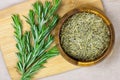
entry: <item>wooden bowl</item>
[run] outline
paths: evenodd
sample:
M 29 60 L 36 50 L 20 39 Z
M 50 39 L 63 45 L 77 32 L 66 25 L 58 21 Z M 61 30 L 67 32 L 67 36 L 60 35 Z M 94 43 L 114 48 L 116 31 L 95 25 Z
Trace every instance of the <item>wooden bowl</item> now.
M 109 55 L 107 54 L 110 54 L 113 48 L 114 43 L 115 39 L 115 35 L 113 26 L 111 22 L 110 21 L 102 11 L 93 7 L 78 7 L 80 8 L 76 8 L 70 11 L 63 16 L 60 20 L 57 26 L 56 31 L 57 36 L 56 37 L 56 42 L 58 45 L 59 50 L 62 56 L 69 62 L 76 65 L 81 66 L 87 66 L 95 64 L 101 61 L 105 58 L 107 58 L 105 57 Z M 63 50 L 60 43 L 60 31 L 63 24 L 68 18 L 77 13 L 79 13 L 80 12 L 87 12 L 95 14 L 102 18 L 103 20 L 107 25 L 109 29 L 110 33 L 110 43 L 107 50 L 103 53 L 103 55 L 97 59 L 93 60 L 94 61 L 85 62 L 79 61 L 72 58 L 67 55 Z

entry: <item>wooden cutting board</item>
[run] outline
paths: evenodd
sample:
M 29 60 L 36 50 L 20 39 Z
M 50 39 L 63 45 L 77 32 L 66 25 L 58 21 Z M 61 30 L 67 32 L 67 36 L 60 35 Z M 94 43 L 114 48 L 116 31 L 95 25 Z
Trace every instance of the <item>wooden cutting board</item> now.
M 32 9 L 32 3 L 33 3 L 37 0 L 29 0 L 27 1 L 16 5 L 1 11 L 0 12 L 0 48 L 2 52 L 4 60 L 6 64 L 7 68 L 12 80 L 19 80 L 20 78 L 20 73 L 19 75 L 16 69 L 17 58 L 15 53 L 17 52 L 16 45 L 15 47 L 16 42 L 15 42 L 13 34 L 14 30 L 11 24 L 12 22 L 11 15 L 16 13 L 20 14 L 21 18 L 22 20 L 23 18 L 24 30 L 28 30 L 29 25 L 25 23 L 25 21 L 23 17 L 22 16 L 22 15 L 26 15 L 28 12 L 31 7 Z M 47 67 L 41 70 L 34 76 L 33 80 L 35 80 L 39 78 L 48 77 L 46 76 L 54 75 L 60 73 L 78 68 L 80 67 L 76 66 L 75 66 L 69 63 L 60 55 L 58 56 L 48 60 L 48 62 L 44 65 Z M 60 16 L 61 17 L 67 12 L 75 7 L 77 7 L 81 5 L 84 5 L 85 4 L 94 6 L 102 10 L 103 10 L 103 6 L 101 0 L 62 0 L 62 3 L 58 11 L 58 13 Z M 43 2 L 46 0 L 40 0 Z

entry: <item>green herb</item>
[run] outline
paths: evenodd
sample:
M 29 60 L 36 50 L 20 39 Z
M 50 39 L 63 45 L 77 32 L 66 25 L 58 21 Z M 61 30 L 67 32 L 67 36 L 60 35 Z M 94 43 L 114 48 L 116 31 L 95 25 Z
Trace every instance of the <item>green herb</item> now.
M 67 54 L 71 57 L 78 60 L 83 61 L 91 61 L 96 59 L 100 57 L 108 47 L 110 40 L 110 33 L 108 28 L 105 22 L 98 16 L 92 13 L 84 12 L 80 12 L 82 13 L 78 13 L 69 18 L 63 25 L 61 29 L 60 38 L 61 36 L 61 43 L 62 47 Z
M 46 60 L 57 55 L 58 55 L 59 51 L 57 50 L 56 46 L 50 48 L 50 46 L 52 43 L 54 39 L 54 38 L 51 34 L 51 32 L 54 28 L 56 25 L 58 21 L 58 15 L 56 14 L 55 13 L 58 8 L 61 1 L 62 0 L 53 0 L 53 5 L 51 2 L 47 1 L 44 3 L 44 5 L 40 2 L 38 1 L 33 4 L 33 9 L 29 11 L 29 13 L 28 17 L 24 17 L 26 18 L 26 22 L 30 25 L 30 31 L 26 31 L 23 35 L 22 27 L 23 29 L 22 23 L 19 17 L 19 15 L 13 15 L 12 17 L 14 24 L 13 24 L 15 31 L 14 30 L 15 38 L 17 43 L 16 46 L 18 50 L 17 57 L 18 57 L 17 68 L 19 72 L 21 75 L 21 80 L 31 80 L 32 76 L 40 69 L 44 68 L 44 65 L 42 64 L 46 63 Z

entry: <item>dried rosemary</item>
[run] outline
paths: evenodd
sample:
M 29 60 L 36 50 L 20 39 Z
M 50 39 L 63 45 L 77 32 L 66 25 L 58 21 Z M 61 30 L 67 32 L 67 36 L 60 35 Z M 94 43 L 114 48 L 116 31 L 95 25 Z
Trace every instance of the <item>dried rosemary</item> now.
M 78 13 L 74 15 L 67 19 L 69 20 L 65 21 L 61 29 L 60 38 L 60 40 L 62 47 L 67 54 L 71 57 L 77 60 L 84 61 L 91 61 L 96 59 L 102 55 L 103 53 L 108 47 L 110 40 L 110 33 L 108 28 L 105 22 L 98 16 L 92 13 L 84 12 L 80 12 L 82 13 Z

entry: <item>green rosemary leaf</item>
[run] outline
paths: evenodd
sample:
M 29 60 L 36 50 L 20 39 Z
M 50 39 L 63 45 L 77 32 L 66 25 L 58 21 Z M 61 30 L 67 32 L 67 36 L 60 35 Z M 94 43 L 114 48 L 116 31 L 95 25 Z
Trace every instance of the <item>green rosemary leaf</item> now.
M 31 25 L 35 24 L 34 16 L 35 16 L 34 12 L 35 11 L 31 10 L 29 12 L 29 18 L 30 24 L 33 24 Z
M 40 18 L 43 6 L 41 2 L 37 1 L 37 2 L 33 4 L 33 7 L 36 14 L 39 15 Z
M 22 36 L 22 26 L 21 22 L 19 18 L 19 15 L 13 15 L 12 17 L 14 24 L 13 25 L 16 30 L 14 33 L 15 33 L 16 39 L 18 39 L 19 40 Z
M 21 74 L 22 72 L 23 74 L 23 68 L 21 62 L 18 62 L 17 65 L 17 67 Z
M 52 43 L 54 39 L 52 35 L 49 35 L 45 44 L 46 46 L 43 48 L 48 49 L 49 48 L 51 43 Z
M 56 46 L 49 49 L 50 46 L 54 40 L 54 38 L 51 34 L 51 32 L 54 28 L 57 23 L 57 22 L 59 18 L 55 13 L 58 8 L 59 4 L 60 4 L 61 0 L 53 0 L 53 5 L 51 2 L 47 1 L 46 1 L 44 5 L 40 2 L 38 1 L 33 4 L 33 9 L 29 10 L 29 12 L 28 17 L 24 16 L 26 18 L 26 22 L 30 25 L 30 31 L 26 31 L 23 35 L 22 30 L 22 23 L 19 17 L 19 15 L 13 15 L 12 18 L 14 23 L 13 26 L 15 31 L 14 32 L 15 39 L 17 43 L 16 46 L 18 50 L 17 55 L 18 58 L 17 67 L 18 70 L 21 75 L 21 80 L 31 80 L 32 76 L 40 69 L 44 68 L 44 64 L 46 63 L 47 59 L 51 58 L 52 57 L 57 56 L 59 52 L 58 51 L 56 47 Z
M 46 0 L 44 10 L 44 15 L 46 16 L 51 4 L 48 0 L 47 2 Z
M 50 9 L 49 13 L 48 18 L 54 14 L 54 13 L 58 8 L 61 1 L 59 0 L 51 0 L 53 1 L 53 5 L 55 5 Z

